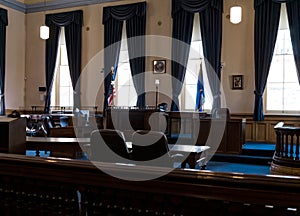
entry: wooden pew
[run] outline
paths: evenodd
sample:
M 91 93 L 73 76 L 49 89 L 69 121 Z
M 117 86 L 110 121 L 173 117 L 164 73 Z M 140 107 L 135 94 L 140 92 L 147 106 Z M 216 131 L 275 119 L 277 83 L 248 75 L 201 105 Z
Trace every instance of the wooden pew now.
M 194 216 L 204 215 L 213 216 L 217 215 L 228 216 L 234 216 L 241 215 L 245 216 L 262 215 L 282 216 L 299 215 L 300 203 L 300 177 L 262 175 L 250 175 L 238 173 L 224 173 L 178 169 L 168 172 L 163 168 L 154 167 L 132 166 L 104 163 L 92 163 L 88 161 L 82 161 L 29 157 L 20 155 L 0 154 L 0 215 L 136 215 L 140 216 L 149 215 L 183 215 Z M 113 177 L 107 173 L 113 173 L 125 176 L 136 176 L 136 179 L 148 177 L 149 181 L 129 181 Z M 162 176 L 158 178 L 153 178 L 158 175 Z M 95 165 L 102 168 L 100 170 Z

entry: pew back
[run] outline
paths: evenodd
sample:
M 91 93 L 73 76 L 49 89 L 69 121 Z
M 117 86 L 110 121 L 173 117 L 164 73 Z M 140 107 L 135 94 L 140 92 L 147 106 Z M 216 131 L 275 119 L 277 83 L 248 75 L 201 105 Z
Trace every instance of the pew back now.
M 298 215 L 300 206 L 300 178 L 296 177 L 278 176 L 250 175 L 235 173 L 222 173 L 203 171 L 176 169 L 166 175 L 156 179 L 145 181 L 129 181 L 116 178 L 105 173 L 109 171 L 126 175 L 146 176 L 150 178 L 159 173 L 164 172 L 166 168 L 118 165 L 114 164 L 97 162 L 96 165 L 101 166 L 101 170 L 97 169 L 91 162 L 87 161 L 64 160 L 47 158 L 35 158 L 18 155 L 0 154 L 0 215 L 7 215 L 144 215 L 250 215 Z

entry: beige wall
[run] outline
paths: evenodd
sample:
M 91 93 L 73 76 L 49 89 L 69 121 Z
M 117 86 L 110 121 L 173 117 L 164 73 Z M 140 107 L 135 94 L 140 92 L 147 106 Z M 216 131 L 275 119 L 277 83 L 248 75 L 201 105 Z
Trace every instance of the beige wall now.
M 6 47 L 6 68 L 5 87 L 6 109 L 18 109 L 24 105 L 25 89 L 24 81 L 25 73 L 25 14 L 10 8 L 5 7 L 0 4 L 1 8 L 7 9 L 8 13 L 8 23 L 6 35 L 7 36 Z
M 239 3 L 243 8 L 243 18 L 241 23 L 236 25 L 231 24 L 226 16 L 229 14 L 229 9 L 235 0 L 224 0 L 222 62 L 225 63 L 222 73 L 223 94 L 226 99 L 226 103 L 233 113 L 251 113 L 253 110 L 254 92 L 253 27 L 254 17 L 253 5 L 252 1 L 240 0 Z M 94 105 L 94 100 L 101 110 L 102 108 L 102 102 L 103 88 L 98 86 L 103 80 L 103 73 L 101 73 L 103 66 L 103 57 L 102 59 L 103 43 L 102 7 L 110 5 L 118 5 L 120 2 L 109 3 L 73 8 L 63 10 L 47 11 L 47 13 L 54 13 L 82 9 L 84 13 L 83 40 L 82 51 L 82 66 L 83 72 L 82 87 L 82 101 L 83 105 Z M 26 85 L 25 104 L 28 108 L 32 105 L 43 105 L 44 101 L 40 101 L 38 89 L 39 86 L 45 86 L 44 66 L 45 58 L 45 42 L 39 38 L 39 26 L 43 24 L 44 20 L 44 13 L 31 13 L 26 15 Z M 171 36 L 171 0 L 160 0 L 158 5 L 156 0 L 147 0 L 147 22 L 146 31 L 147 35 Z M 156 78 L 152 73 L 152 60 L 159 58 L 154 56 L 147 57 L 146 62 L 146 71 L 149 72 L 147 77 L 146 88 L 151 88 L 152 84 Z M 231 76 L 236 74 L 244 75 L 244 90 L 231 90 Z M 160 75 L 161 86 L 170 91 L 171 88 L 166 75 Z M 164 52 L 169 52 L 170 50 L 163 50 L 155 43 L 148 43 L 147 46 L 152 48 L 157 46 L 159 51 Z M 154 104 L 154 94 L 147 95 L 147 104 Z M 170 74 L 170 62 L 167 60 L 167 74 Z M 136 1 L 126 1 L 121 4 L 136 2 Z M 92 94 L 96 96 L 91 98 L 87 97 Z M 160 20 L 161 25 L 157 24 Z M 165 99 L 161 98 L 162 102 Z
M 253 1 L 245 0 L 239 0 L 238 3 L 242 8 L 242 22 L 238 24 L 232 24 L 226 16 L 229 15 L 230 8 L 236 0 L 224 0 L 223 29 L 222 61 L 225 65 L 222 72 L 221 78 L 227 105 L 233 113 L 252 113 L 254 108 L 254 61 L 254 16 Z M 232 90 L 232 75 L 244 75 L 244 90 Z

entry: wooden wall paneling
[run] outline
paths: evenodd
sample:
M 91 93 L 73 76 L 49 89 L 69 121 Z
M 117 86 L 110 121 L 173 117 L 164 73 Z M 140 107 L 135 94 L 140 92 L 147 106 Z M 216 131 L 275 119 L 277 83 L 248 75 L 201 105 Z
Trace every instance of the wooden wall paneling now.
M 277 123 L 281 121 L 285 123 L 286 126 L 292 126 L 299 127 L 300 125 L 300 120 L 299 115 L 265 115 L 265 117 L 264 121 L 253 121 L 253 119 L 252 114 L 236 114 L 232 113 L 230 117 L 237 118 L 245 118 L 247 119 L 246 126 L 246 142 L 262 142 L 275 143 L 276 141 L 274 129 L 274 127 Z
M 276 143 L 276 134 L 274 128 L 274 126 L 279 122 L 270 122 L 268 130 L 269 130 L 269 131 L 268 135 L 269 134 L 267 142 L 272 143 Z
M 250 142 L 254 140 L 255 140 L 255 125 L 253 121 L 248 121 L 247 119 L 246 126 L 246 132 L 245 130 L 246 136 L 245 134 L 246 138 L 245 136 L 246 139 L 246 142 Z
M 261 142 L 265 142 L 267 139 L 268 128 L 266 123 L 264 122 L 259 122 L 259 123 L 257 122 L 255 126 L 256 135 L 255 139 L 256 137 L 255 141 Z

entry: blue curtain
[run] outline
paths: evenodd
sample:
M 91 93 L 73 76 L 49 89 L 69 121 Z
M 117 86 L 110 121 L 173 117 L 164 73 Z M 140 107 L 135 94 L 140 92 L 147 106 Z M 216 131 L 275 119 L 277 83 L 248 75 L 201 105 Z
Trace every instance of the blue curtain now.
M 254 45 L 255 63 L 255 101 L 253 119 L 257 121 L 260 121 L 264 120 L 263 104 L 263 100 L 262 96 L 265 88 L 276 41 L 277 35 L 280 16 L 280 11 L 281 3 L 287 3 L 287 10 L 292 41 L 295 60 L 298 72 L 298 77 L 299 79 L 300 56 L 299 57 L 300 47 L 300 43 L 299 22 L 298 22 L 300 15 L 299 4 L 299 0 L 254 0 L 255 16 Z M 299 81 L 300 84 L 300 78 Z
M 5 107 L 5 91 L 4 93 L 5 87 L 5 65 L 6 41 L 6 27 L 8 24 L 7 10 L 0 8 L 0 115 L 4 115 L 6 114 Z
M 81 96 L 80 92 L 81 86 L 80 80 L 81 70 L 81 60 L 82 38 L 82 28 L 83 20 L 82 22 L 83 16 L 82 11 L 76 11 L 78 12 L 73 12 L 72 14 L 75 19 L 76 16 L 76 20 L 65 26 L 65 34 L 67 53 L 68 57 L 69 67 L 72 84 L 73 89 L 74 103 L 73 108 L 80 108 L 81 106 L 81 100 L 80 96 Z
M 80 108 L 80 82 L 79 78 L 81 73 L 81 55 L 82 35 L 83 13 L 80 9 L 79 11 L 67 12 L 55 14 L 46 14 L 46 24 L 50 29 L 50 35 L 46 42 L 46 89 L 47 87 L 45 106 L 44 112 L 48 114 L 50 110 L 51 94 L 55 67 L 57 55 L 60 30 L 61 27 L 65 27 L 67 52 L 68 56 L 69 66 L 72 83 L 74 94 L 74 104 L 73 108 Z
M 109 7 L 105 7 L 103 10 L 104 38 L 104 76 L 105 74 L 104 83 L 104 96 L 103 113 L 105 116 L 106 111 L 111 79 L 109 75 L 112 65 L 116 68 L 118 64 L 121 42 L 123 21 L 126 21 L 126 30 L 128 41 L 128 47 L 131 71 L 133 78 L 133 82 L 138 95 L 137 106 L 141 107 L 145 105 L 144 76 L 143 74 L 145 70 L 145 44 L 144 37 L 138 37 L 145 35 L 146 17 L 146 1 L 141 3 L 136 3 Z
M 145 107 L 145 78 L 144 74 L 145 70 L 145 37 L 144 37 L 146 29 L 146 15 L 142 16 L 135 16 L 130 19 L 126 21 L 126 30 L 127 36 L 128 48 L 130 63 L 131 73 L 133 78 L 133 82 L 138 96 L 136 106 L 141 107 Z
M 115 67 L 115 76 L 117 71 L 116 69 L 118 64 L 121 44 L 122 32 L 123 21 L 118 20 L 114 19 L 110 19 L 105 22 L 104 29 L 104 48 L 105 46 L 104 55 L 104 93 L 103 114 L 105 117 L 106 113 L 106 109 L 108 105 L 108 100 L 109 96 L 111 93 L 111 81 L 115 79 L 111 75 L 111 67 Z M 105 12 L 106 8 L 104 8 Z
M 193 26 L 194 13 L 200 13 L 201 29 L 203 44 L 204 56 L 208 61 L 208 62 L 213 68 L 218 77 L 220 77 L 220 58 L 221 52 L 222 30 L 222 24 L 223 0 L 172 0 L 172 7 L 173 29 L 172 35 L 173 39 L 172 46 L 172 76 L 176 79 L 172 79 L 172 93 L 173 91 L 171 110 L 174 111 L 179 111 L 179 101 L 178 97 L 181 92 L 184 80 L 189 53 Z M 209 76 L 209 81 L 211 86 L 214 91 L 214 95 L 219 95 L 219 81 L 212 80 Z M 218 106 L 219 102 L 217 101 L 219 97 L 216 97 L 216 102 L 214 99 L 214 106 Z
M 221 107 L 220 92 L 221 68 L 221 58 L 222 36 L 222 18 L 223 4 L 221 5 L 211 4 L 207 9 L 200 13 L 200 24 L 202 39 L 204 58 L 205 56 L 205 62 L 208 79 L 212 93 L 213 97 L 212 111 L 213 110 Z
M 300 22 L 299 24 L 300 16 L 300 1 L 293 0 L 295 1 L 289 2 L 287 4 L 287 10 L 289 25 L 291 38 L 293 49 L 294 57 L 297 69 L 298 79 L 300 85 Z
M 188 60 L 189 53 L 192 34 L 194 14 L 184 10 L 181 10 L 176 13 L 176 16 L 173 16 L 173 30 L 172 37 L 173 35 L 172 44 L 172 66 L 171 70 L 173 78 L 172 79 L 172 98 L 171 111 L 179 111 L 179 100 L 178 98 L 181 92 L 183 83 L 185 77 L 186 67 Z

